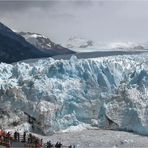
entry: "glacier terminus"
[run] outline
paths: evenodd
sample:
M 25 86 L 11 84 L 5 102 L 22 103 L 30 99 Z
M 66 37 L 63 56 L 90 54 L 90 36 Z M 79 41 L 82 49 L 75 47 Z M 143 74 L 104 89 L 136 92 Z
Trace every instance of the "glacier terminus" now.
M 65 130 L 71 127 L 85 124 L 94 127 L 105 129 L 111 129 L 129 131 L 145 135 L 148 135 L 148 60 L 148 54 L 139 54 L 135 55 L 128 55 L 104 57 L 85 59 L 79 59 L 75 56 L 73 56 L 68 60 L 55 60 L 52 58 L 40 59 L 33 62 L 19 62 L 11 64 L 0 63 L 0 110 L 1 114 L 0 123 L 1 128 L 6 129 L 10 129 L 15 127 L 20 128 L 25 131 L 26 130 L 33 132 L 37 132 L 41 134 L 48 135 L 52 134 L 58 131 Z M 31 116 L 35 121 L 34 125 L 28 124 L 27 115 Z

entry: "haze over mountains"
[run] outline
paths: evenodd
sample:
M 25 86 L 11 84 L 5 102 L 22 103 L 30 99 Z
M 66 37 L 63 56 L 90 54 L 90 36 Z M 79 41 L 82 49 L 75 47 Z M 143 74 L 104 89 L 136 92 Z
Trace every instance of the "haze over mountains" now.
M 72 37 L 67 40 L 67 41 L 62 44 L 63 46 L 68 48 L 74 51 L 79 52 L 85 52 L 102 51 L 130 51 L 141 50 L 139 51 L 143 50 L 147 50 L 148 48 L 148 42 L 141 43 L 135 42 L 125 42 L 121 41 L 113 42 L 96 42 L 90 39 L 81 38 L 77 37 Z
M 14 32 L 9 28 L 3 24 L 1 22 L 0 25 L 0 62 L 4 62 L 9 63 L 20 61 L 25 59 L 40 58 L 45 57 L 49 57 L 54 55 L 63 54 L 70 54 L 74 53 L 74 52 L 61 46 L 56 44 L 52 42 L 48 39 L 38 37 L 35 39 L 39 41 L 38 45 L 41 45 L 39 46 L 32 44 L 31 44 L 27 41 L 31 39 L 30 38 L 25 40 L 25 38 L 18 34 Z M 51 44 L 50 48 L 48 45 L 48 47 L 44 45 L 44 46 L 45 47 L 41 46 L 44 42 L 48 42 L 48 44 L 51 43 L 50 46 Z

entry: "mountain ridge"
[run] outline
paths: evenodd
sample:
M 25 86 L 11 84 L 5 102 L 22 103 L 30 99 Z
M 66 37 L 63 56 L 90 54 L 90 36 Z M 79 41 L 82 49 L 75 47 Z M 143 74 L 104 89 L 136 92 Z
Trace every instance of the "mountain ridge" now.
M 74 52 L 68 49 L 66 49 L 67 52 L 65 53 L 61 50 L 59 53 L 57 49 L 55 52 L 53 48 L 52 50 L 46 52 L 41 49 L 40 49 L 36 47 L 32 44 L 31 44 L 23 37 L 15 32 L 14 32 L 9 28 L 0 22 L 0 62 L 11 63 L 23 60 L 28 59 L 38 58 L 49 57 L 60 54 L 74 53 Z
M 50 40 L 49 38 L 42 35 L 38 33 L 24 32 L 18 32 L 18 34 L 19 34 L 26 39 L 26 41 L 30 42 L 29 43 L 33 45 L 37 48 L 46 53 L 46 52 L 51 51 L 55 53 L 56 54 L 70 54 L 75 52 L 73 51 L 71 51 L 67 48 L 63 47 L 59 44 L 57 44 Z

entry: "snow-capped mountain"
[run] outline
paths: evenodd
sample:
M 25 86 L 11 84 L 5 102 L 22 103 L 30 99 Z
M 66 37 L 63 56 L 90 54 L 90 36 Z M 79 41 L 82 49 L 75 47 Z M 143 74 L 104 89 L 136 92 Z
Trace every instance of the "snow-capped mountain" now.
M 70 54 L 75 53 L 67 48 L 65 48 L 60 45 L 53 42 L 48 38 L 40 34 L 27 32 L 19 32 L 19 34 L 25 38 L 27 42 L 28 41 L 31 44 L 35 46 L 37 48 L 46 53 L 51 52 L 55 54 L 55 55 L 62 54 Z
M 73 37 L 69 39 L 67 39 L 69 40 L 62 44 L 62 45 L 77 52 L 84 52 L 101 51 L 115 51 L 119 50 L 117 51 L 139 50 L 143 50 L 148 49 L 148 44 L 147 42 L 145 43 L 126 42 L 117 42 L 103 43 L 95 42 L 91 40 L 89 40 L 82 38 Z
M 26 59 L 39 58 L 48 57 L 60 54 L 65 54 L 74 53 L 74 52 L 60 46 L 51 42 L 51 46 L 50 50 L 43 49 L 40 45 L 39 47 L 36 47 L 32 44 L 31 44 L 27 41 L 20 35 L 14 32 L 9 28 L 4 25 L 5 24 L 0 23 L 0 62 L 4 62 L 9 63 L 15 62 Z M 41 46 L 43 42 L 44 43 L 43 39 L 42 38 L 38 38 L 38 40 L 40 40 Z M 46 38 L 47 42 L 49 42 L 48 38 L 47 40 Z M 47 49 L 49 49 L 46 45 Z
M 19 61 L 25 59 L 33 58 L 48 57 L 52 55 L 53 54 L 46 54 L 42 52 L 35 47 L 29 43 L 21 36 L 14 32 L 10 29 L 1 23 L 0 24 L 0 62 L 4 62 L 9 63 Z
M 148 135 L 148 122 L 147 118 L 148 114 L 148 60 L 148 54 L 137 55 L 119 56 L 86 59 L 78 59 L 74 56 L 69 60 L 55 60 L 51 58 L 46 59 L 42 59 L 29 63 L 20 62 L 12 65 L 1 63 L 0 66 L 0 111 L 1 115 L 0 122 L 0 126 L 5 129 L 17 127 L 26 130 L 26 129 L 46 134 L 47 135 L 57 131 L 66 129 L 72 126 L 83 124 L 88 124 L 102 128 L 109 129 L 118 129 L 135 132 Z M 29 114 L 36 121 L 33 126 L 28 126 L 26 114 Z

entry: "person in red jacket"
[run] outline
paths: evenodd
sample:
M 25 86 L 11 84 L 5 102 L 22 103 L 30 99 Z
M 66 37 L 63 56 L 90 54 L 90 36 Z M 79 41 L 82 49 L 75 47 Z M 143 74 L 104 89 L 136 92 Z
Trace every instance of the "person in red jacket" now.
M 35 148 L 41 148 L 41 146 L 38 140 L 36 140 L 35 143 Z

